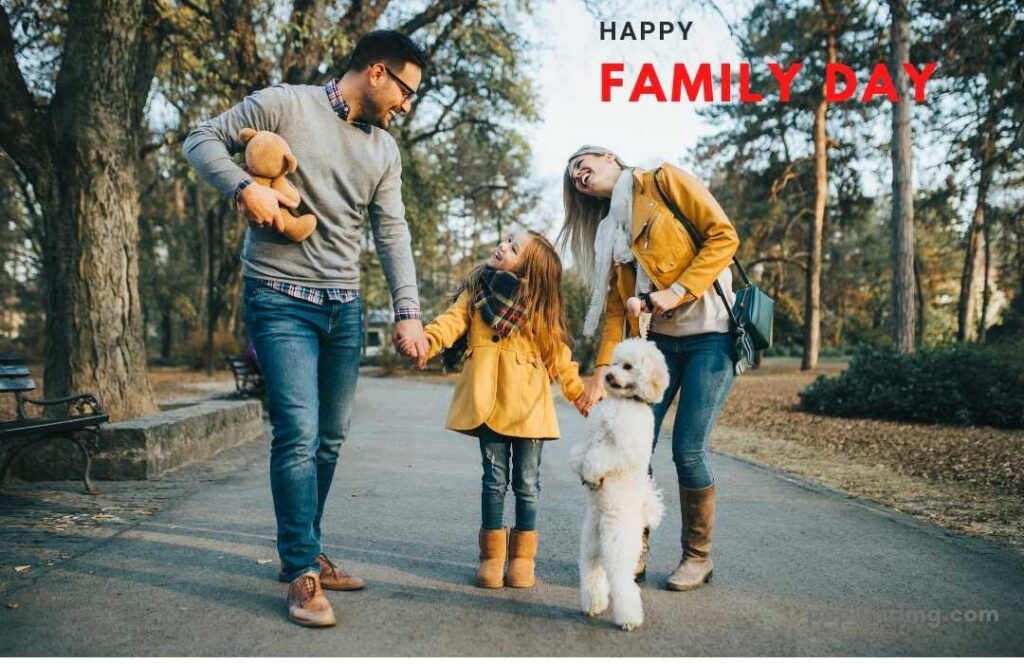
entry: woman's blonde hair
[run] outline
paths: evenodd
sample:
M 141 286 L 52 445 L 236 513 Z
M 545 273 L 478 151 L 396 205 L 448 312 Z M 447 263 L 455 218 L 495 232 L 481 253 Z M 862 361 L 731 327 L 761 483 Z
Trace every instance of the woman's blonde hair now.
M 567 248 L 571 251 L 574 262 L 584 282 L 591 283 L 595 269 L 595 257 L 594 244 L 598 226 L 602 218 L 608 214 L 611 199 L 602 199 L 579 192 L 576 188 L 571 172 L 571 163 L 576 157 L 587 154 L 605 155 L 611 154 L 620 168 L 628 168 L 613 151 L 598 146 L 586 145 L 577 150 L 569 157 L 563 178 L 563 198 L 565 214 L 564 223 L 556 241 L 563 250 Z
M 560 258 L 552 243 L 543 235 L 531 230 L 526 230 L 533 239 L 522 250 L 522 260 L 515 272 L 521 280 L 516 300 L 525 312 L 526 322 L 522 330 L 537 346 L 546 365 L 550 367 L 558 357 L 559 343 L 571 344 L 567 314 L 562 293 L 562 266 Z M 487 265 L 483 262 L 475 267 L 467 276 L 462 289 L 469 291 L 471 298 L 476 296 L 482 271 Z

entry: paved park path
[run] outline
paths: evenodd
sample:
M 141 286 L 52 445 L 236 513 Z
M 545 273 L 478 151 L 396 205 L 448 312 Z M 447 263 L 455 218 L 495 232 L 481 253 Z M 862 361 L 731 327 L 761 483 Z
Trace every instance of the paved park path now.
M 475 440 L 443 430 L 451 386 L 363 376 L 350 441 L 346 445 L 325 520 L 325 551 L 368 582 L 362 593 L 329 593 L 341 623 L 331 630 L 306 630 L 285 621 L 284 584 L 278 584 L 264 441 L 246 445 L 235 473 L 201 484 L 153 516 L 25 582 L 17 591 L 18 610 L 0 609 L 0 655 L 319 655 L 582 655 L 679 656 L 718 655 L 1024 655 L 1024 557 L 989 543 L 958 535 L 718 454 L 712 457 L 720 495 L 713 583 L 697 592 L 673 593 L 660 589 L 678 556 L 678 503 L 668 445 L 660 446 L 655 461 L 656 478 L 665 490 L 669 516 L 652 538 L 651 572 L 643 591 L 648 620 L 637 633 L 621 633 L 604 617 L 589 620 L 578 612 L 576 560 L 582 489 L 567 467 L 568 448 L 582 433 L 582 421 L 569 406 L 559 405 L 564 440 L 548 444 L 543 454 L 538 586 L 532 589 L 487 591 L 471 586 L 477 552 L 479 460 Z

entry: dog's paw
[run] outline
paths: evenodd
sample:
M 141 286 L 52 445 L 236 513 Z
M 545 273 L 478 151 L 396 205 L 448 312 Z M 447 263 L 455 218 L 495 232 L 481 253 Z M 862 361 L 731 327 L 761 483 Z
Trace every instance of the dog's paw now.
M 628 597 L 616 598 L 615 609 L 613 619 L 618 626 L 625 631 L 632 631 L 644 623 L 644 613 L 643 608 L 639 601 L 634 602 Z
M 609 605 L 609 596 L 598 593 L 583 597 L 581 605 L 581 610 L 587 617 L 595 617 L 606 611 Z
M 598 616 L 606 611 L 608 607 L 608 600 L 604 599 L 602 602 L 600 598 L 593 598 L 588 605 L 582 607 L 582 612 L 589 617 L 594 617 Z

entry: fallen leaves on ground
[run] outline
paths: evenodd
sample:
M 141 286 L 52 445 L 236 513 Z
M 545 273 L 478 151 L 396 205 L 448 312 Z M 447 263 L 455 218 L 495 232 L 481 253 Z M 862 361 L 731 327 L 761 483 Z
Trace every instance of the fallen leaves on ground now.
M 798 410 L 799 392 L 822 373 L 836 374 L 842 365 L 825 364 L 816 372 L 800 372 L 795 361 L 776 360 L 739 378 L 721 414 L 714 448 L 792 472 L 964 532 L 994 537 L 1013 546 L 1024 546 L 1024 431 L 841 418 L 807 414 Z
M 772 437 L 793 441 L 809 447 L 840 453 L 862 460 L 891 465 L 908 475 L 985 487 L 1024 496 L 1024 431 L 990 428 L 891 422 L 878 420 L 839 418 L 808 414 L 797 410 L 800 392 L 821 372 L 800 372 L 789 366 L 771 366 L 741 376 L 723 410 L 720 421 L 723 425 L 756 430 Z

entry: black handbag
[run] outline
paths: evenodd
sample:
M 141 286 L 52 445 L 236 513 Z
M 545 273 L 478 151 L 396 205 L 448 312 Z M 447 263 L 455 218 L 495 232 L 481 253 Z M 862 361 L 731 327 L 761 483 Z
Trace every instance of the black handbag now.
M 755 352 L 770 348 L 773 340 L 773 323 L 775 302 L 757 286 L 752 283 L 738 259 L 734 255 L 733 260 L 745 285 L 735 291 L 735 304 L 731 307 L 716 277 L 714 284 L 715 290 L 721 298 L 729 314 L 741 361 L 745 360 L 748 366 L 753 367 L 755 362 Z M 660 168 L 654 171 L 654 182 L 660 196 L 668 208 L 687 231 L 698 251 L 703 244 L 703 240 L 692 224 L 665 194 L 658 180 Z M 743 369 L 741 362 L 737 362 L 736 373 L 741 373 Z

